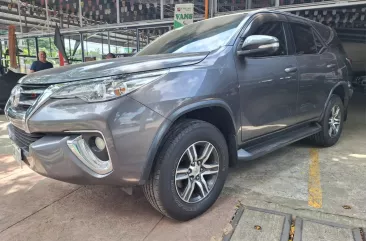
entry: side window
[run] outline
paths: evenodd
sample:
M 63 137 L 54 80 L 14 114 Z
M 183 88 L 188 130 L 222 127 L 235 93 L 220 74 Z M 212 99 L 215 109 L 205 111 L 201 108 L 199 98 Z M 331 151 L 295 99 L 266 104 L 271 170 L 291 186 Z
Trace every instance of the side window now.
M 279 41 L 279 47 L 278 51 L 274 54 L 271 56 L 276 56 L 287 55 L 287 50 L 285 34 L 282 22 L 267 22 L 258 27 L 252 34 L 253 35 L 266 35 L 276 37 Z
M 322 43 L 319 38 L 313 30 L 313 35 L 315 40 L 316 50 L 317 48 L 317 53 L 319 53 L 323 48 L 324 47 Z
M 315 54 L 319 51 L 317 51 L 317 47 L 315 44 L 313 33 L 311 28 L 312 27 L 301 24 L 290 23 L 293 35 L 295 45 L 296 49 L 296 54 L 301 54 L 299 55 L 306 54 Z

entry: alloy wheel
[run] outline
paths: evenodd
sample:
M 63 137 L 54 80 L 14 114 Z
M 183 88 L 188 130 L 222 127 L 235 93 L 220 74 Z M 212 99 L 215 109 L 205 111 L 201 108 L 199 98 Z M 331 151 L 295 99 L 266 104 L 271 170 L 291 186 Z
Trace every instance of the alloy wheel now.
M 329 120 L 329 127 L 328 132 L 330 137 L 332 138 L 338 135 L 340 127 L 341 121 L 341 111 L 339 106 L 338 105 L 334 105 L 331 110 L 331 114 Z
M 212 190 L 216 182 L 219 172 L 219 156 L 217 150 L 210 142 L 204 141 L 199 141 L 189 146 L 182 155 L 178 163 L 175 174 L 175 185 L 177 193 L 182 200 L 188 203 L 195 203 L 203 200 Z

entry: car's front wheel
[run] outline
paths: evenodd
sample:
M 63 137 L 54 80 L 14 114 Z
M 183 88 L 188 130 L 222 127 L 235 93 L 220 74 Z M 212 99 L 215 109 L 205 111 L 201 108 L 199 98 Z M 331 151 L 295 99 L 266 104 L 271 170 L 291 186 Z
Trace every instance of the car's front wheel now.
M 184 221 L 191 219 L 203 213 L 216 201 L 222 189 L 228 173 L 228 148 L 224 136 L 216 127 L 209 123 L 197 120 L 184 120 L 173 126 L 157 156 L 156 162 L 154 170 L 149 179 L 143 188 L 145 195 L 154 208 L 163 214 L 174 219 Z

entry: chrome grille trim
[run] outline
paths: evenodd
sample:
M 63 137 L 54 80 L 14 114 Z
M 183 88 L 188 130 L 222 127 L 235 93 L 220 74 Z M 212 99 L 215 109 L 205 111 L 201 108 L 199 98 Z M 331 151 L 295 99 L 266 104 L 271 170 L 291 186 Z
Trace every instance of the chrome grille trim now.
M 49 85 L 38 85 L 19 85 L 22 89 L 20 92 L 20 98 L 17 106 L 13 106 L 13 96 L 10 96 L 5 109 L 5 112 L 8 119 L 14 126 L 23 130 L 28 133 L 30 133 L 28 126 L 28 121 L 32 114 L 48 99 L 51 94 L 47 90 L 51 88 Z M 45 98 L 45 93 L 48 93 L 46 97 Z
M 44 89 L 35 89 L 33 90 L 24 90 L 20 93 L 27 94 L 39 94 L 39 95 L 43 93 L 44 91 Z
M 47 101 L 54 92 L 60 88 L 61 88 L 61 85 L 59 85 L 55 84 L 57 85 L 52 85 L 47 88 L 43 93 L 43 94 L 38 97 L 34 105 L 33 105 L 27 110 L 25 122 L 25 127 L 26 127 L 25 131 L 28 133 L 30 133 L 29 129 L 28 122 L 30 118 L 38 109 L 41 106 Z
M 35 100 L 25 100 L 23 101 L 19 101 L 19 105 L 26 106 L 32 106 L 35 102 Z

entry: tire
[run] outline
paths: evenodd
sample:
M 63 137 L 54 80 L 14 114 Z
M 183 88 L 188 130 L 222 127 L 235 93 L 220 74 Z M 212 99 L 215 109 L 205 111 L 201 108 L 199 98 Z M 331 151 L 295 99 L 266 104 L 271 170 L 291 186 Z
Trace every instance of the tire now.
M 149 179 L 143 187 L 144 194 L 153 207 L 167 217 L 181 221 L 186 221 L 196 217 L 203 213 L 210 208 L 219 197 L 228 174 L 228 166 L 229 162 L 228 149 L 224 136 L 216 127 L 209 123 L 203 121 L 197 120 L 186 119 L 174 125 L 166 137 L 163 145 L 157 154 L 155 167 Z M 196 148 L 197 155 L 198 159 L 203 156 L 204 150 L 211 148 L 210 143 L 213 147 L 207 161 L 203 164 L 204 159 L 196 161 L 193 167 L 189 153 L 188 148 Z M 185 190 L 192 190 L 187 188 L 189 182 L 194 183 L 193 188 L 193 192 L 189 199 L 187 191 L 185 197 Z M 187 179 L 176 181 L 176 178 L 185 177 L 188 175 Z M 211 169 L 216 174 L 202 174 L 201 172 L 208 173 Z M 177 174 L 178 169 L 184 170 L 184 174 Z M 206 186 L 203 185 L 202 177 L 206 178 L 205 179 Z M 210 169 L 205 169 L 211 164 Z M 196 174 L 198 170 L 201 174 Z
M 322 127 L 322 131 L 312 136 L 312 138 L 311 138 L 315 144 L 324 147 L 328 147 L 332 146 L 337 143 L 341 135 L 343 129 L 344 119 L 345 112 L 343 103 L 340 97 L 336 95 L 332 95 L 329 101 L 324 114 L 323 118 L 320 123 Z M 330 130 L 331 124 L 329 123 L 332 115 L 332 109 L 337 107 L 338 105 L 339 109 L 339 126 L 338 131 L 335 135 L 335 133 L 333 130 L 332 135 L 330 134 Z

